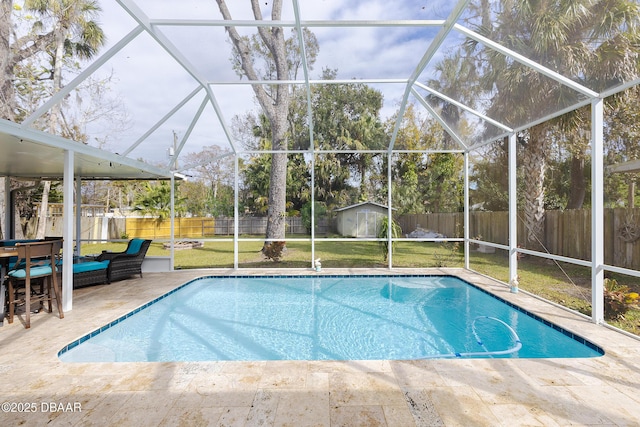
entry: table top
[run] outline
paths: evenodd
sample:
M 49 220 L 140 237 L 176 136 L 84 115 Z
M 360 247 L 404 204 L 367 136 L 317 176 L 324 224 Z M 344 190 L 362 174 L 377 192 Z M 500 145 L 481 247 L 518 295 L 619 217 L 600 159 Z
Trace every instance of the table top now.
M 18 250 L 14 247 L 0 247 L 0 258 L 5 258 L 15 256 L 19 255 L 18 254 Z

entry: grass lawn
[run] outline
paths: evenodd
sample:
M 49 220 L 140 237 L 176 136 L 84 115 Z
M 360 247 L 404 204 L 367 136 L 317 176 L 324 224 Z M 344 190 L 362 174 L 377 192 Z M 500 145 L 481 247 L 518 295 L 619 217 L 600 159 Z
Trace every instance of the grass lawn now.
M 354 240 L 353 242 L 330 242 L 316 241 L 315 258 L 320 258 L 324 268 L 365 268 L 384 267 L 388 265 L 384 258 L 382 247 L 376 242 L 362 242 Z M 435 267 L 439 266 L 460 267 L 464 264 L 462 255 L 456 246 L 428 243 L 398 242 L 393 254 L 394 266 L 401 267 Z M 311 268 L 311 242 L 303 242 L 289 241 L 286 252 L 281 261 L 276 263 L 265 258 L 261 252 L 263 242 L 239 242 L 239 268 Z M 180 269 L 199 268 L 225 268 L 233 267 L 233 242 L 217 241 L 207 241 L 202 248 L 175 251 L 175 267 Z M 82 244 L 82 255 L 99 253 L 104 250 L 113 251 L 122 251 L 126 249 L 126 242 L 120 243 L 94 244 Z M 152 242 L 147 254 L 151 256 L 169 256 L 169 251 L 159 242 Z
M 519 260 L 518 267 L 521 289 L 590 316 L 591 310 L 591 270 L 585 267 L 555 262 L 535 257 L 526 257 Z M 383 248 L 376 242 L 354 241 L 331 242 L 316 240 L 315 257 L 321 259 L 323 268 L 366 268 L 387 267 Z M 453 243 L 397 242 L 393 254 L 393 265 L 398 268 L 407 267 L 421 268 L 438 267 L 463 267 L 462 245 Z M 269 261 L 261 254 L 262 242 L 239 242 L 239 268 L 311 268 L 311 242 L 288 242 L 285 254 L 280 262 Z M 175 269 L 208 268 L 233 268 L 233 242 L 217 241 L 207 241 L 202 248 L 175 251 Z M 506 251 L 497 250 L 492 254 L 472 252 L 470 258 L 470 267 L 474 270 L 507 283 L 509 269 Z M 612 325 L 636 334 L 640 335 L 640 310 L 630 310 L 622 318 L 608 321 Z M 102 244 L 83 244 L 82 255 L 99 253 L 103 250 L 122 251 L 126 249 L 126 242 Z M 632 291 L 640 292 L 640 281 L 634 278 L 610 276 L 617 279 L 619 283 L 629 285 Z M 155 242 L 149 247 L 148 256 L 168 256 L 170 251 L 163 249 L 162 243 Z

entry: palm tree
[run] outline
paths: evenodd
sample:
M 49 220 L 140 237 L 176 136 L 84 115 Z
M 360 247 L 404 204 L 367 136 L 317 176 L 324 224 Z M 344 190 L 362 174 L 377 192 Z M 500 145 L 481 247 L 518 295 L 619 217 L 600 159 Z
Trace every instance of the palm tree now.
M 101 10 L 97 2 L 93 0 L 25 0 L 25 9 L 39 14 L 43 19 L 43 25 L 49 21 L 54 42 L 47 52 L 50 56 L 52 87 L 52 95 L 59 91 L 62 86 L 63 67 L 69 58 L 89 59 L 95 55 L 100 47 L 105 43 L 105 36 L 103 31 L 94 19 Z M 49 111 L 48 128 L 50 133 L 68 136 L 73 133 L 59 124 L 62 114 L 61 105 L 57 104 Z M 40 210 L 37 233 L 37 238 L 44 238 L 46 223 L 45 219 L 48 206 L 48 198 L 51 182 L 45 180 Z
M 499 15 L 488 25 L 489 20 L 483 19 L 485 24 L 478 27 L 480 33 L 501 43 L 505 46 L 596 91 L 600 91 L 615 84 L 635 77 L 639 74 L 637 45 L 639 38 L 640 9 L 636 1 L 624 0 L 554 0 L 543 2 L 531 0 L 502 1 Z M 554 81 L 517 62 L 507 60 L 500 54 L 486 48 L 482 53 L 485 86 L 491 90 L 492 97 L 488 115 L 501 118 L 506 124 L 517 125 L 531 120 L 530 111 L 535 111 L 541 117 L 565 105 L 570 105 L 578 100 L 578 94 Z M 529 242 L 543 243 L 544 199 L 544 176 L 553 127 L 558 126 L 559 120 L 539 125 L 520 134 L 518 139 L 524 147 L 525 203 L 525 221 L 527 225 Z M 578 132 L 582 112 L 578 111 L 569 117 L 564 117 L 566 131 Z M 577 151 L 575 144 L 573 149 L 583 156 L 588 144 L 584 138 Z M 577 138 L 567 138 L 568 141 L 576 142 Z M 583 173 L 577 166 L 575 174 Z
M 435 71 L 438 75 L 438 78 L 428 80 L 428 86 L 468 106 L 473 107 L 479 90 L 477 71 L 474 62 L 458 51 L 446 57 L 435 66 Z M 460 111 L 458 107 L 436 96 L 431 95 L 427 98 L 430 102 L 440 107 L 442 119 L 450 126 L 454 129 L 457 129 L 461 119 L 460 115 Z M 461 148 L 456 147 L 451 136 L 446 131 L 443 135 L 444 140 L 443 148 L 448 149 Z
M 140 212 L 144 215 L 148 215 L 155 218 L 158 224 L 169 218 L 171 214 L 171 187 L 169 183 L 165 181 L 161 181 L 156 184 L 145 182 L 145 189 L 136 196 L 134 211 Z M 183 209 L 183 200 L 177 197 L 174 202 L 174 209 L 176 213 L 181 213 Z M 176 182 L 176 187 L 178 186 Z

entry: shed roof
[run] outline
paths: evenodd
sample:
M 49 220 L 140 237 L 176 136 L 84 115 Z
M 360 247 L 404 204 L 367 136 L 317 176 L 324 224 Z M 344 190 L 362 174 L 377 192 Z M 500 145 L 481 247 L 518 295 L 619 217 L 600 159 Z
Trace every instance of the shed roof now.
M 375 202 L 365 201 L 366 202 L 362 202 L 348 206 L 336 209 L 334 209 L 334 212 L 339 212 L 353 209 L 367 205 L 370 205 L 379 207 L 383 209 L 388 209 L 388 206 L 383 205 Z M 392 210 L 396 210 L 396 208 L 391 208 Z

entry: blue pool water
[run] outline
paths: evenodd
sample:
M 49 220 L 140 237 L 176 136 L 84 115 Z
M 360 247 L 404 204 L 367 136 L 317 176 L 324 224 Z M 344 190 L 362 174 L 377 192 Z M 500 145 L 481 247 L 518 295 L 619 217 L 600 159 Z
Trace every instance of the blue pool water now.
M 412 359 L 442 357 L 512 357 L 527 358 L 594 357 L 602 355 L 603 351 L 587 341 L 513 306 L 458 278 L 449 276 L 304 276 L 298 277 L 210 277 L 195 280 L 70 344 L 58 353 L 63 362 L 261 360 L 353 360 Z

